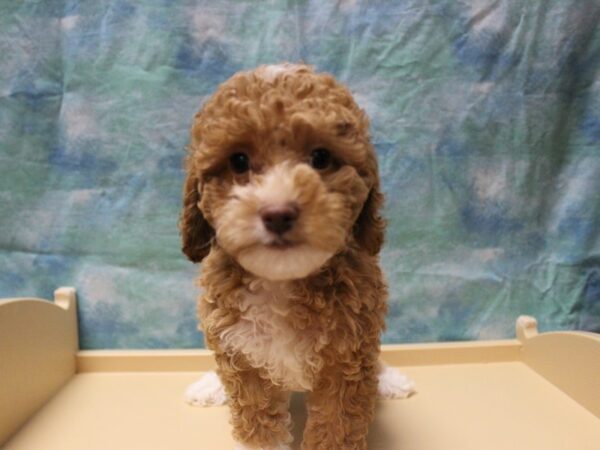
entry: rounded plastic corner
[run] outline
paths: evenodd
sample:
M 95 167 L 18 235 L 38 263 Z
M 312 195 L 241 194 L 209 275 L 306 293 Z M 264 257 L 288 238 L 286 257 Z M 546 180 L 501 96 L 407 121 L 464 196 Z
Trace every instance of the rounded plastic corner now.
M 70 310 L 75 309 L 76 305 L 76 289 L 73 287 L 61 287 L 56 289 L 54 293 L 54 303 L 58 306 L 65 310 Z
M 519 341 L 523 342 L 534 337 L 538 335 L 538 322 L 534 317 L 530 316 L 523 315 L 519 316 L 516 322 L 516 336 Z

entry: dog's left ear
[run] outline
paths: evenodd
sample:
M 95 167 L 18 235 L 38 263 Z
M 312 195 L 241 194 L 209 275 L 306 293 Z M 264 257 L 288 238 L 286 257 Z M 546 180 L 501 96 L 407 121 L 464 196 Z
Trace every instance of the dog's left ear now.
M 211 243 L 215 234 L 213 229 L 204 217 L 199 207 L 199 203 L 201 198 L 201 189 L 198 177 L 188 173 L 184 186 L 183 199 L 183 208 L 179 225 L 180 230 L 182 237 L 182 251 L 191 261 L 196 263 L 201 261 L 209 252 L 211 247 Z
M 385 219 L 380 214 L 381 208 L 383 207 L 384 197 L 380 190 L 379 181 L 377 180 L 371 189 L 354 226 L 354 235 L 357 242 L 367 253 L 374 256 L 378 254 L 384 241 L 384 234 L 386 223 Z

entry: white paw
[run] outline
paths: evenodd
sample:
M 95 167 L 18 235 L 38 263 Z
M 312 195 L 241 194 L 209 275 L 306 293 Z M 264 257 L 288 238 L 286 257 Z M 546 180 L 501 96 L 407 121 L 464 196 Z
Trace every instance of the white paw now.
M 387 399 L 399 399 L 397 398 L 405 399 L 415 392 L 415 383 L 405 375 L 393 367 L 382 366 L 379 376 L 378 395 L 379 393 L 380 398 Z
M 189 386 L 185 393 L 185 402 L 191 405 L 204 407 L 224 405 L 227 401 L 227 396 L 221 381 L 215 371 L 205 373 L 200 379 Z
M 234 450 L 291 450 L 291 448 L 289 445 L 283 444 L 278 445 L 274 446 L 264 447 L 259 448 L 253 447 L 249 447 L 245 445 L 240 443 L 236 443 Z

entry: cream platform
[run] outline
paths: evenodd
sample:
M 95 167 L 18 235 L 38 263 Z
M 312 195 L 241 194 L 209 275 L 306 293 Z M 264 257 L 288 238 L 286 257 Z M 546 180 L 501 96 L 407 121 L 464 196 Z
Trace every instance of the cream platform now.
M 33 299 L 12 299 L 0 301 L 0 444 L 6 450 L 232 450 L 227 406 L 206 409 L 190 407 L 182 401 L 185 388 L 203 372 L 214 367 L 209 351 L 77 351 L 76 291 L 70 287 L 56 290 L 54 303 Z M 383 359 L 390 365 L 398 366 L 417 383 L 417 393 L 407 400 L 381 401 L 370 435 L 370 450 L 600 450 L 600 335 L 569 332 L 538 334 L 534 318 L 522 317 L 517 321 L 517 339 L 504 341 L 438 344 L 383 346 Z M 297 441 L 305 418 L 299 395 L 293 402 Z

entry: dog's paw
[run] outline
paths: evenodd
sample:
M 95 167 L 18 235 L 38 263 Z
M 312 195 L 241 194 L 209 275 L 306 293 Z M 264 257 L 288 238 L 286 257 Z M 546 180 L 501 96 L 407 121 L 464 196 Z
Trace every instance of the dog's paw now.
M 199 406 L 204 407 L 224 405 L 227 401 L 227 396 L 221 381 L 214 371 L 205 373 L 200 379 L 189 386 L 185 393 L 185 402 L 193 406 Z
M 245 445 L 240 443 L 236 443 L 234 450 L 291 450 L 291 447 L 289 445 L 283 444 L 278 445 L 274 446 L 264 447 L 256 448 L 258 447 L 249 447 Z
M 393 367 L 382 366 L 379 376 L 378 393 L 381 399 L 403 399 L 407 398 L 412 394 L 416 392 L 415 387 L 415 383 L 405 375 Z

